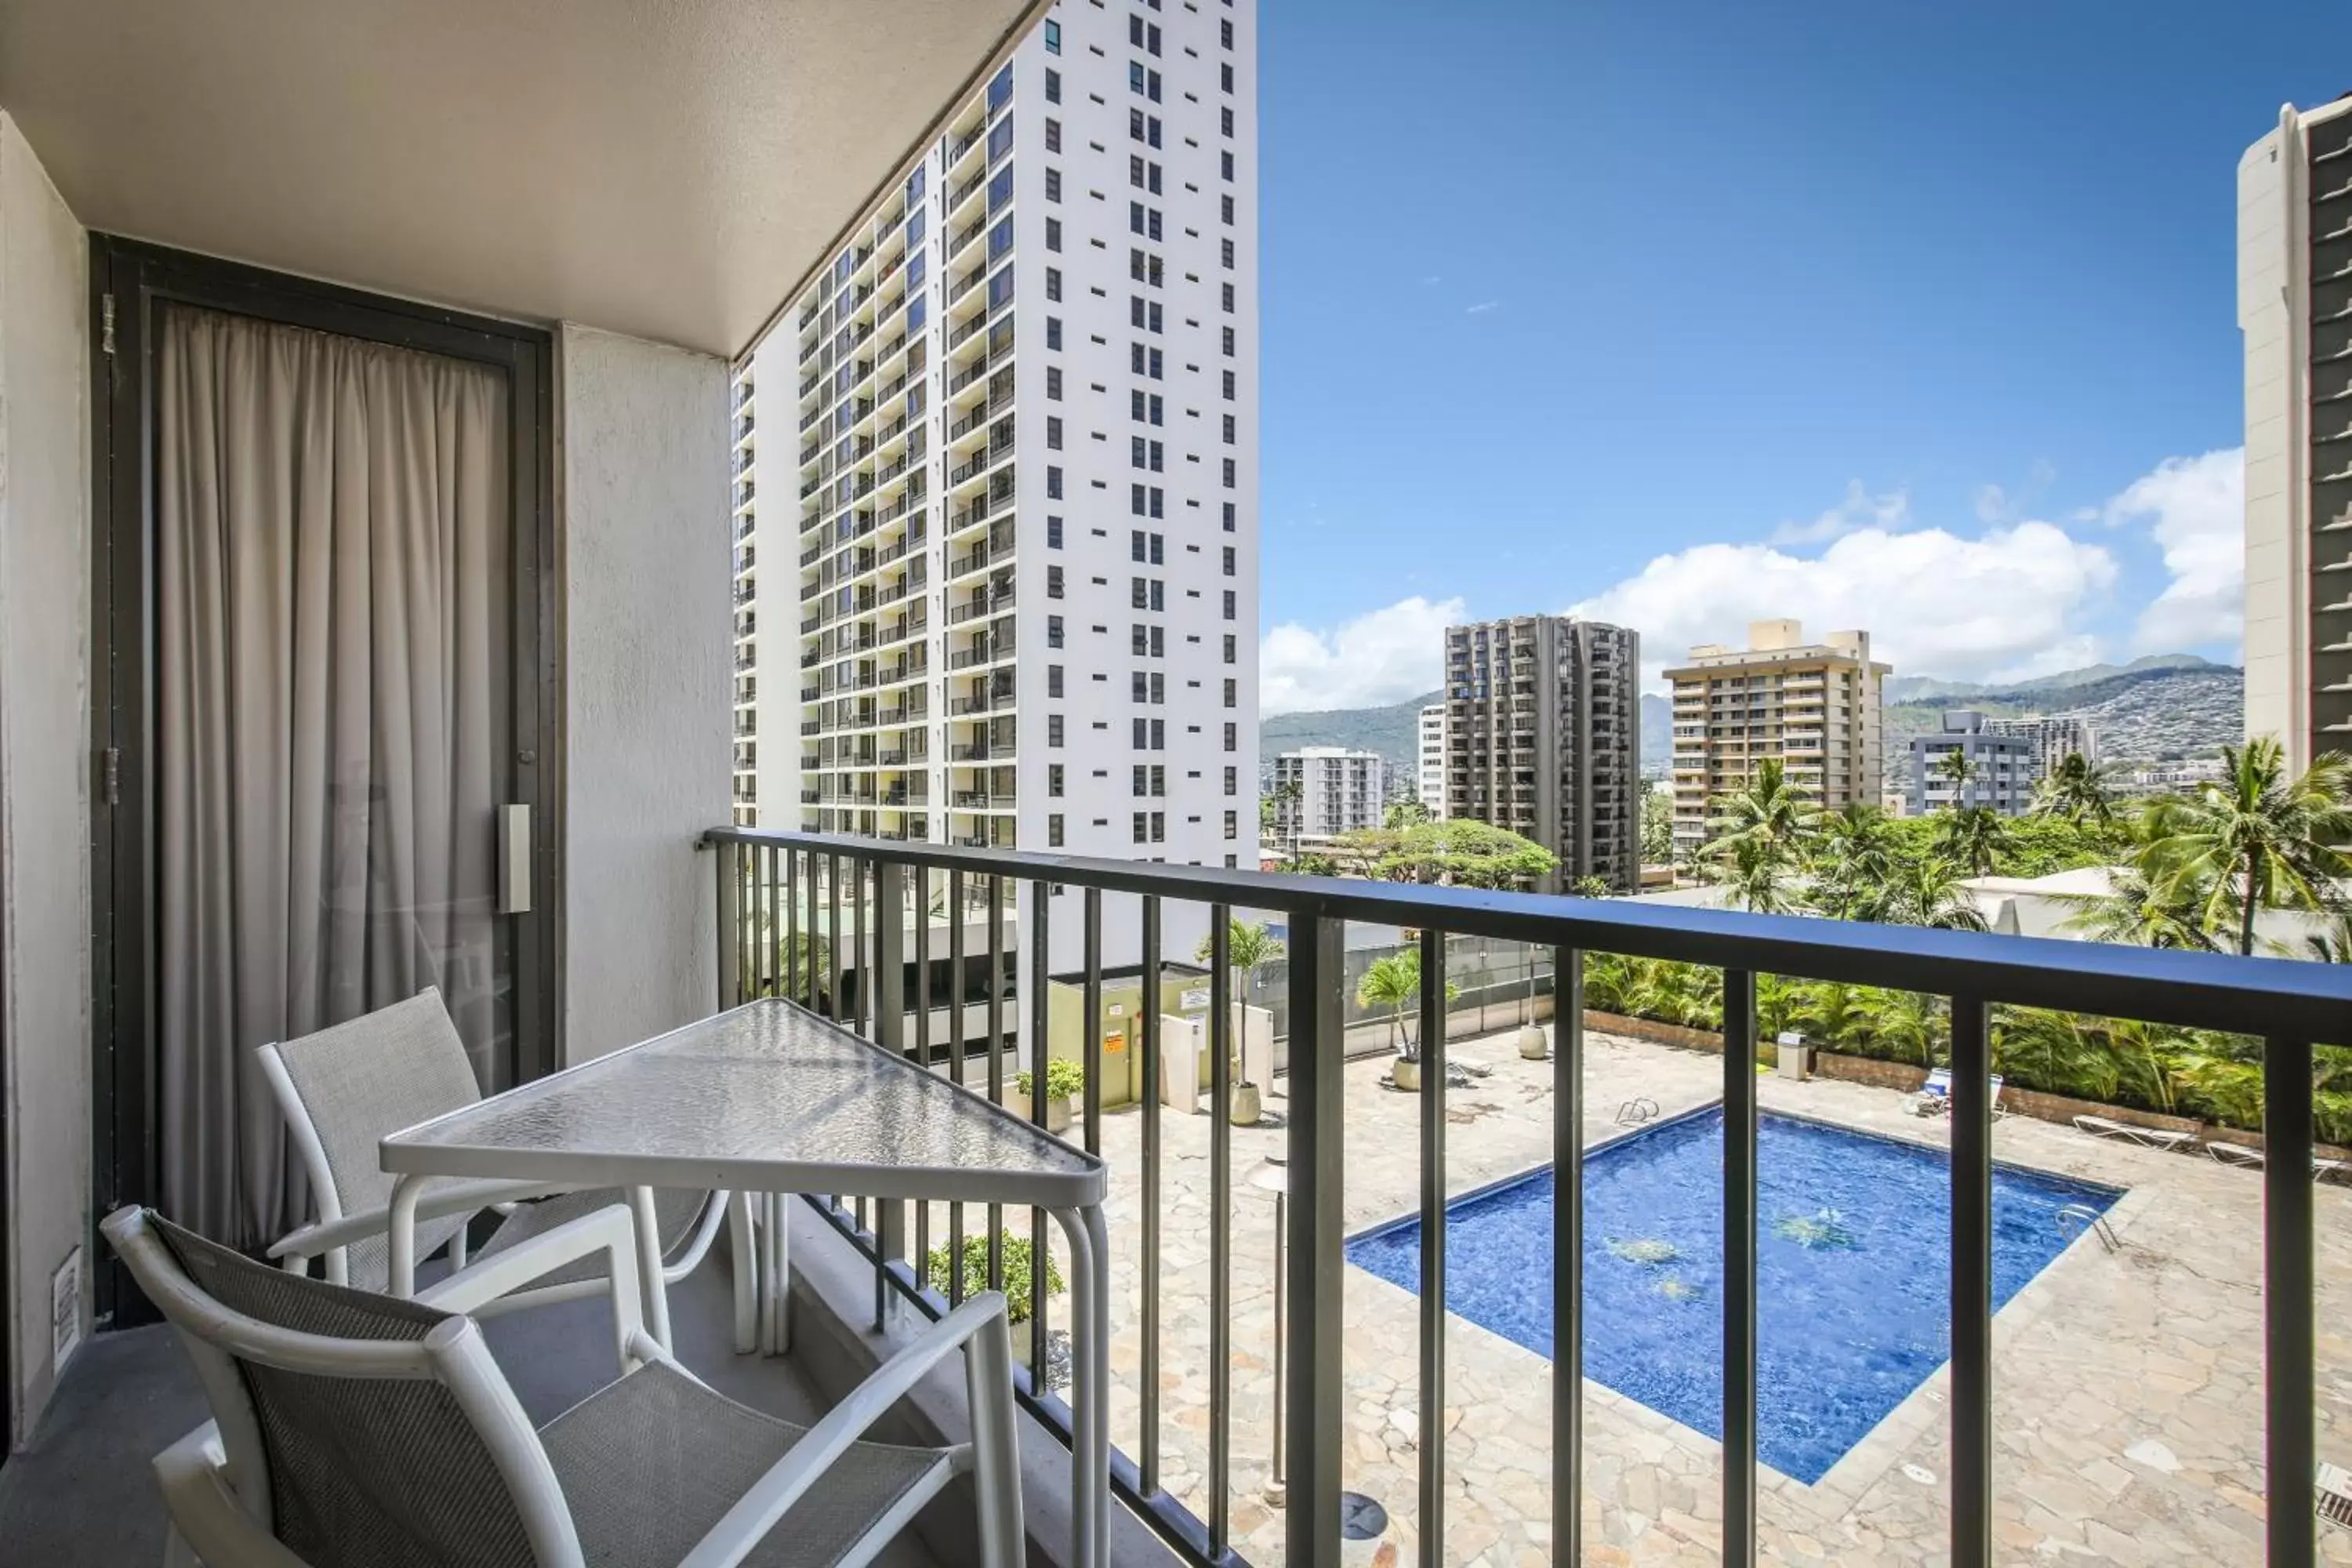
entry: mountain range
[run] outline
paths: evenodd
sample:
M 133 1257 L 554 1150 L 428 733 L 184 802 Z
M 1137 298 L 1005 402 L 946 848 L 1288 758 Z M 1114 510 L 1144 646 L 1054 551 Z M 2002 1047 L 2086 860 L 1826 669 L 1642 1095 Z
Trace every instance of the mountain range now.
M 2078 712 L 2089 716 L 2100 733 L 2102 761 L 2133 763 L 2206 754 L 2242 734 L 2242 671 L 2191 654 L 2153 655 L 2124 664 L 2096 664 L 2021 681 L 1985 684 L 1921 676 L 1890 678 L 1884 709 L 1888 777 L 1897 780 L 1907 767 L 1909 738 L 1938 729 L 1945 710 L 1963 705 L 1999 718 Z M 1261 754 L 1268 770 L 1276 753 L 1311 745 L 1373 751 L 1409 773 L 1416 767 L 1418 711 L 1443 697 L 1433 691 L 1393 705 L 1273 715 L 1261 721 Z M 1664 773 L 1671 753 L 1670 705 L 1662 695 L 1642 697 L 1642 757 L 1644 773 Z

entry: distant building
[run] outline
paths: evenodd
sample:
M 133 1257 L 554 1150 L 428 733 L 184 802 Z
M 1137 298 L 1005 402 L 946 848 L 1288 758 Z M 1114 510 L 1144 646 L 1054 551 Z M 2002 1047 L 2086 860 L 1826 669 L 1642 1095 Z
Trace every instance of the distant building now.
M 1585 877 L 1599 877 L 1616 891 L 1633 891 L 1639 879 L 1639 638 L 1631 629 L 1565 617 L 1528 616 L 1447 628 L 1445 636 L 1444 816 L 1502 826 L 1541 845 L 1559 858 L 1559 871 L 1540 885 L 1554 892 Z
M 2224 765 L 2219 758 L 2168 761 L 2143 766 L 2119 773 L 2113 781 L 2114 787 L 2123 794 L 2192 794 L 2207 784 L 2219 782 L 2224 775 Z
M 2068 755 L 2079 753 L 2095 765 L 2098 759 L 2098 732 L 2085 715 L 2062 714 L 2020 719 L 1985 719 L 1982 727 L 1987 734 L 2021 738 L 2029 742 L 2034 781 L 2049 778 Z
M 1703 846 L 1717 799 L 1743 788 L 1761 761 L 1779 758 L 1790 783 L 1828 811 L 1879 800 L 1883 787 L 1882 695 L 1890 667 L 1872 661 L 1867 631 L 1832 631 L 1823 643 L 1806 644 L 1798 620 L 1778 619 L 1751 623 L 1747 650 L 1706 644 L 1691 648 L 1687 665 L 1664 672 L 1672 686 L 1674 827 L 1678 859 Z
M 1941 732 L 1915 736 L 1911 742 L 1910 810 L 1907 815 L 1918 816 L 1950 807 L 1990 807 L 2000 816 L 2021 816 L 2032 803 L 2034 782 L 2032 742 L 2027 737 L 1994 733 L 1987 727 L 1983 715 L 1972 710 L 1952 710 L 1943 713 Z M 1956 754 L 1972 764 L 1971 776 L 1957 786 L 1945 773 Z
M 1386 762 L 1379 753 L 1335 747 L 1308 747 L 1277 755 L 1275 771 L 1276 832 L 1283 846 L 1302 839 L 1321 839 L 1382 824 L 1386 796 Z
M 2352 434 L 2352 364 L 2344 321 L 2352 306 L 2344 230 L 2345 166 L 2352 158 L 2352 97 L 2304 112 L 2284 108 L 2278 126 L 2248 148 L 2238 167 L 2238 318 L 2243 338 L 2244 710 L 2247 737 L 2276 736 L 2290 774 L 2300 773 L 2321 752 L 2352 750 L 2352 466 L 2345 438 Z
M 1433 819 L 1445 816 L 1445 705 L 1442 702 L 1425 706 L 1419 710 L 1417 784 L 1420 803 Z

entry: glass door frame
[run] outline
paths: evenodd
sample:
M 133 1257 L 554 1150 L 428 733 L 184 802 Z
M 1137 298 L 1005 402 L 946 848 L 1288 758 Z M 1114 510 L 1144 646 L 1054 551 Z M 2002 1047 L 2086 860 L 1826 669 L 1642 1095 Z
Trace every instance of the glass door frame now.
M 511 1082 L 545 1074 L 562 1061 L 561 961 L 562 876 L 561 612 L 553 500 L 553 338 L 544 328 L 471 315 L 95 233 L 89 235 L 92 510 L 91 774 L 93 1221 L 123 1204 L 159 1201 L 158 1037 L 154 1008 L 160 908 L 156 897 L 154 513 L 156 432 L 152 400 L 157 312 L 174 301 L 478 363 L 504 374 L 509 385 L 513 564 L 513 800 L 531 806 L 530 912 L 511 917 L 514 990 Z M 96 1323 L 102 1329 L 153 1320 L 152 1310 L 91 1232 Z

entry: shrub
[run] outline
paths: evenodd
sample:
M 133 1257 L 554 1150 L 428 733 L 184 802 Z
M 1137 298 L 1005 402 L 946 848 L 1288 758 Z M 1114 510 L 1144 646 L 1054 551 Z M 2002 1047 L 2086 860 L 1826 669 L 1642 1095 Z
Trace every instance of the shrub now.
M 1046 1098 L 1050 1100 L 1074 1099 L 1083 1092 L 1085 1081 L 1084 1068 L 1076 1060 L 1056 1058 L 1048 1059 L 1046 1066 Z M 1016 1073 L 1015 1085 L 1018 1093 L 1025 1098 L 1032 1094 L 1032 1073 L 1024 1069 Z
M 1031 1240 L 1003 1231 L 1001 1235 L 1003 1285 L 1009 1322 L 1025 1322 L 1031 1315 L 1033 1252 Z M 989 1239 L 985 1235 L 967 1236 L 962 1246 L 961 1293 L 965 1299 L 988 1288 Z M 927 1258 L 927 1279 L 930 1288 L 943 1295 L 952 1295 L 955 1269 L 951 1248 L 945 1243 L 932 1249 Z M 1048 1296 L 1062 1295 L 1066 1286 L 1049 1252 L 1045 1261 L 1045 1289 Z

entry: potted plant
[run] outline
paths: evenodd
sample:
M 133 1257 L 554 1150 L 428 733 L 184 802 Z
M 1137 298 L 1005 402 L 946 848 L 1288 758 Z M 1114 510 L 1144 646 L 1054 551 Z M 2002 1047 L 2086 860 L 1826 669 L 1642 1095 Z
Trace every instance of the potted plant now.
M 1007 1320 L 1013 1326 L 1026 1323 L 1032 1317 L 1034 1287 L 1032 1242 L 1029 1238 L 1003 1229 L 999 1234 Z M 984 1232 L 965 1237 L 961 1248 L 960 1300 L 989 1289 L 989 1238 Z M 932 1248 L 926 1258 L 926 1279 L 931 1289 L 943 1296 L 956 1296 L 957 1260 L 950 1246 L 944 1243 Z M 1055 1364 L 1043 1381 L 1049 1387 L 1065 1382 L 1066 1334 L 1055 1330 L 1049 1353 Z M 1045 1287 L 1047 1296 L 1060 1296 L 1066 1286 L 1049 1251 L 1045 1262 Z M 1032 1337 L 1028 1332 L 1012 1335 L 1014 1357 L 1024 1365 L 1031 1364 Z
M 1072 1100 L 1084 1091 L 1084 1068 L 1075 1060 L 1056 1058 L 1048 1059 L 1045 1068 L 1045 1125 L 1050 1132 L 1059 1134 L 1066 1131 L 1072 1123 Z M 1035 1114 L 1033 1094 L 1033 1073 L 1024 1069 L 1016 1073 L 1015 1089 L 1024 1100 L 1031 1101 L 1033 1121 Z
M 1419 1046 L 1402 1022 L 1408 1010 L 1419 1005 L 1422 982 L 1419 949 L 1417 943 L 1371 963 L 1360 982 L 1357 997 L 1360 1006 L 1388 1012 L 1395 1057 L 1391 1064 L 1391 1082 L 1400 1091 L 1417 1092 L 1421 1086 Z M 1449 980 L 1444 983 L 1444 996 L 1450 1001 L 1459 994 L 1459 987 Z
M 1229 966 L 1242 976 L 1241 993 L 1244 1000 L 1255 992 L 1255 974 L 1262 966 L 1285 955 L 1285 943 L 1270 933 L 1265 923 L 1245 921 L 1235 916 L 1229 922 L 1227 953 Z M 1239 1036 L 1246 1026 L 1245 1005 L 1234 1030 L 1234 1051 L 1232 1060 L 1233 1101 L 1227 1111 L 1234 1125 L 1256 1125 L 1263 1117 L 1263 1088 L 1247 1078 Z M 1197 961 L 1206 963 L 1213 959 L 1213 936 L 1204 936 L 1196 950 Z

